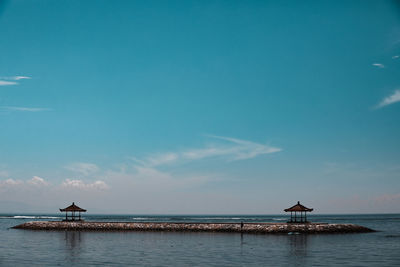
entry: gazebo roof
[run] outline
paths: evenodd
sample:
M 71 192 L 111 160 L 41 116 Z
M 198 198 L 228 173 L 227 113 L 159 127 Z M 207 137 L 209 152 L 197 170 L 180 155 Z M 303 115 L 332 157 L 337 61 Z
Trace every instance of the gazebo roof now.
M 289 208 L 284 210 L 286 212 L 310 212 L 314 210 L 312 208 L 308 208 L 300 204 L 299 200 L 297 203 L 297 204 Z
M 86 210 L 79 207 L 74 204 L 74 203 L 73 201 L 72 205 L 69 206 L 63 209 L 60 209 L 61 212 L 71 212 L 75 211 L 82 212 L 86 212 Z

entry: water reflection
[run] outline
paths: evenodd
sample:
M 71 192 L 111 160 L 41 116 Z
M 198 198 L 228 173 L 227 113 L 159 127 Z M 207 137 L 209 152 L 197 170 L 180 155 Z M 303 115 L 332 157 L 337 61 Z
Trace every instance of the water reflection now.
M 75 259 L 79 258 L 79 255 L 82 250 L 84 235 L 84 234 L 78 231 L 65 231 L 64 236 L 65 248 L 67 252 L 67 255 L 69 262 L 74 262 Z
M 305 234 L 295 234 L 291 235 L 288 235 L 288 254 L 289 252 L 288 259 L 289 261 L 291 266 L 307 266 L 307 252 L 309 244 L 309 235 Z

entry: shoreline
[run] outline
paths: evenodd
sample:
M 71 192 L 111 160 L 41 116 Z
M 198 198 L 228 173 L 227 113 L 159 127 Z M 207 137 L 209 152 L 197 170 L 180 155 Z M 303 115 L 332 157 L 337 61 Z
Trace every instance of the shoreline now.
M 243 222 L 243 228 L 240 223 L 209 223 L 195 222 L 191 223 L 185 222 L 103 222 L 81 221 L 31 221 L 12 227 L 14 229 L 38 230 L 51 231 L 141 231 L 153 231 L 176 232 L 219 232 L 242 233 L 268 234 L 305 233 L 313 234 L 320 233 L 363 233 L 374 232 L 376 231 L 363 226 L 352 224 L 340 224 L 318 223 L 249 223 Z

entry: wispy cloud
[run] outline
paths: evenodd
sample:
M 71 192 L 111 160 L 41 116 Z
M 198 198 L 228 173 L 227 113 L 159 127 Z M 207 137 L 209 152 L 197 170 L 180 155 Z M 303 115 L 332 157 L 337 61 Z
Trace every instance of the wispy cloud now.
M 1 106 L 0 109 L 9 111 L 13 111 L 30 112 L 37 112 L 46 111 L 50 111 L 53 109 L 47 108 L 42 108 L 24 107 L 6 106 Z
M 27 182 L 29 185 L 38 186 L 47 186 L 48 184 L 48 182 L 47 182 L 42 178 L 38 176 L 33 176 L 33 178 L 32 179 L 27 181 Z
M 10 77 L 10 79 L 15 80 L 30 79 L 31 79 L 31 77 L 25 76 L 12 76 L 14 77 Z
M 62 187 L 80 189 L 86 190 L 89 189 L 93 189 L 104 190 L 109 188 L 109 186 L 103 181 L 101 181 L 99 180 L 92 183 L 85 183 L 84 181 L 80 180 L 75 180 L 67 179 L 62 183 Z
M 15 85 L 17 84 L 17 82 L 9 81 L 0 80 L 0 86 L 4 86 Z
M 95 164 L 91 163 L 79 162 L 75 162 L 77 163 L 73 163 L 65 167 L 67 169 L 76 173 L 80 174 L 84 176 L 88 176 L 99 171 L 99 167 Z
M 76 189 L 89 191 L 89 190 L 93 191 L 104 190 L 109 189 L 109 187 L 104 181 L 98 180 L 91 182 L 86 182 L 82 180 L 74 179 L 65 179 L 62 183 L 57 185 L 53 185 L 45 180 L 44 178 L 37 176 L 33 176 L 33 178 L 28 180 L 18 180 L 9 178 L 5 180 L 0 180 L 0 188 L 2 191 L 7 190 L 12 188 L 21 192 L 28 190 L 34 190 L 29 192 L 40 190 L 45 188 L 50 192 L 54 192 L 58 190 L 64 191 L 67 189 Z
M 45 180 L 45 179 L 38 176 L 33 176 L 33 178 L 29 180 L 25 181 L 21 180 L 18 180 L 10 178 L 3 181 L 0 181 L 0 186 L 13 187 L 21 187 L 21 186 L 26 188 L 26 186 L 33 186 L 37 187 L 42 186 L 46 186 L 50 184 Z
M 384 68 L 385 66 L 383 64 L 379 63 L 373 63 L 372 65 L 379 68 Z
M 20 180 L 16 180 L 9 178 L 9 179 L 2 181 L 0 181 L 0 186 L 15 186 L 23 184 L 24 183 Z
M 229 151 L 226 151 L 227 154 L 233 156 L 232 160 L 237 160 L 248 159 L 253 158 L 260 155 L 273 153 L 278 152 L 282 150 L 281 148 L 274 147 L 264 144 L 257 143 L 250 141 L 233 138 L 219 136 L 209 135 L 209 137 L 218 139 L 226 141 L 235 144 Z
M 27 76 L 12 76 L 8 77 L 0 77 L 0 86 L 1 86 L 17 85 L 19 83 L 15 81 L 17 81 L 25 79 L 31 79 L 31 77 Z
M 151 156 L 146 158 L 145 161 L 135 160 L 140 163 L 144 163 L 143 165 L 153 166 L 157 166 L 171 163 L 176 162 L 180 157 L 181 156 L 177 153 L 170 152 L 162 154 L 155 154 Z
M 12 80 L 16 81 L 26 79 L 32 79 L 31 77 L 27 76 L 18 75 L 16 76 L 12 76 L 0 77 L 0 80 Z
M 235 138 L 211 135 L 207 135 L 207 137 L 224 141 L 217 144 L 208 145 L 202 148 L 196 148 L 178 152 L 171 152 L 154 154 L 142 160 L 134 159 L 142 165 L 154 167 L 178 162 L 183 162 L 199 160 L 209 158 L 220 158 L 224 160 L 231 161 L 242 160 L 254 158 L 260 155 L 274 153 L 281 151 L 282 149 L 280 148 L 245 140 Z
M 376 107 L 377 108 L 381 108 L 395 103 L 400 102 L 400 90 L 395 90 L 391 95 L 384 98 Z

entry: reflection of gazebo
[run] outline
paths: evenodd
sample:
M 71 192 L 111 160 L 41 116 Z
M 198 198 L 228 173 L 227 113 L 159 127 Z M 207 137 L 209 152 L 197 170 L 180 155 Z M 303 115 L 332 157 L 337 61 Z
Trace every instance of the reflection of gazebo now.
M 65 217 L 65 221 L 74 221 L 76 220 L 81 221 L 81 212 L 86 212 L 86 210 L 79 207 L 74 204 L 74 201 L 71 205 L 66 208 L 62 209 L 60 209 L 61 212 L 65 212 L 66 213 Z M 69 218 L 68 216 L 68 212 L 71 212 L 71 216 Z M 75 212 L 78 212 L 78 216 L 75 215 Z M 78 217 L 78 219 L 75 218 Z
M 290 208 L 283 210 L 286 212 L 291 212 L 291 218 L 289 222 L 307 222 L 307 219 L 306 212 L 310 212 L 314 210 L 312 208 L 308 208 L 300 204 L 299 200 L 298 203 Z M 300 218 L 298 218 L 297 213 L 298 212 L 300 212 Z M 294 213 L 294 219 L 293 216 L 293 211 Z M 303 215 L 303 211 L 304 213 L 304 218 Z

